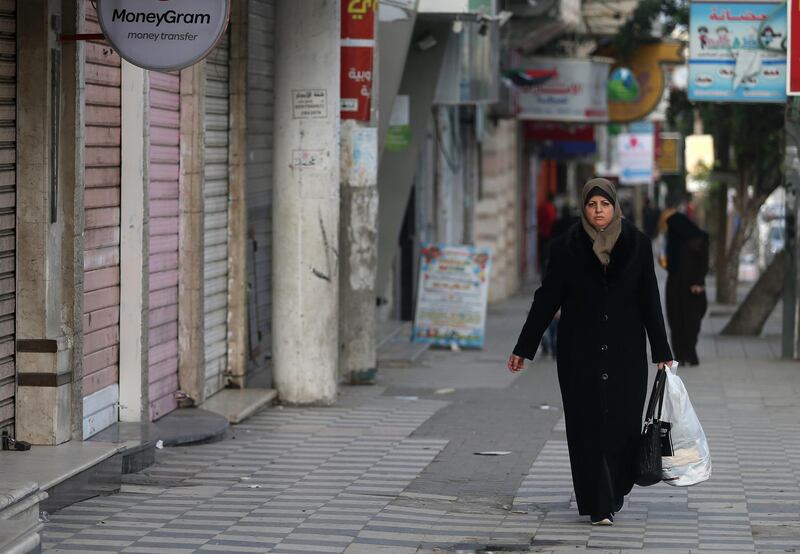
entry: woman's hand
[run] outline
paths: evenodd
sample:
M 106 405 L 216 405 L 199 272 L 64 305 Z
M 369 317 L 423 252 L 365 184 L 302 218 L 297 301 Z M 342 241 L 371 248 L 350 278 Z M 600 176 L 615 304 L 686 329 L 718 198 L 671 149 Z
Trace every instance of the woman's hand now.
M 696 285 L 692 285 L 690 288 L 690 292 L 693 294 L 697 295 L 702 294 L 705 290 L 706 289 L 702 286 Z
M 513 354 L 511 354 L 508 361 L 508 368 L 512 373 L 516 373 L 524 369 L 524 358 Z
M 669 367 L 671 368 L 674 362 L 675 361 L 668 361 L 664 362 L 659 362 L 658 365 L 658 369 L 664 369 L 665 367 Z

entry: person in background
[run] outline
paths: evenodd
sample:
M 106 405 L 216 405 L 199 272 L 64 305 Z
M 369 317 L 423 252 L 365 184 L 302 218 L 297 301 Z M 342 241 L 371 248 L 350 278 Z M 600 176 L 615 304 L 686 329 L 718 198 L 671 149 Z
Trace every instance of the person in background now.
M 554 240 L 550 261 L 542 285 L 536 292 L 526 320 L 508 362 L 508 369 L 515 373 L 524 369 L 524 359 L 533 359 L 543 335 L 556 312 L 561 308 L 557 367 L 565 417 L 570 463 L 579 514 L 590 516 L 592 525 L 612 525 L 614 513 L 620 510 L 634 483 L 634 467 L 639 444 L 648 377 L 646 339 L 649 338 L 653 361 L 660 367 L 672 366 L 672 354 L 668 343 L 654 267 L 651 241 L 629 221 L 622 219 L 615 186 L 607 179 L 595 178 L 583 185 L 581 222 Z
M 654 206 L 650 198 L 645 196 L 644 202 L 643 213 L 644 232 L 652 241 L 658 236 L 659 230 L 659 226 L 660 210 Z
M 579 221 L 579 218 L 573 215 L 572 209 L 566 201 L 562 206 L 558 218 L 552 228 L 551 239 L 552 240 L 566 233 L 573 225 Z
M 709 237 L 688 216 L 673 209 L 668 209 L 662 214 L 659 224 L 660 230 L 666 236 L 665 256 L 660 259 L 661 265 L 667 270 L 666 299 L 667 317 L 671 332 L 671 338 L 676 360 L 680 363 L 695 366 L 699 364 L 696 347 L 703 317 L 707 309 L 707 301 L 705 289 L 705 280 L 709 266 Z
M 550 241 L 552 234 L 553 226 L 556 220 L 556 209 L 553 203 L 553 194 L 548 192 L 544 201 L 540 203 L 537 209 L 537 227 L 539 273 L 544 276 L 548 257 Z

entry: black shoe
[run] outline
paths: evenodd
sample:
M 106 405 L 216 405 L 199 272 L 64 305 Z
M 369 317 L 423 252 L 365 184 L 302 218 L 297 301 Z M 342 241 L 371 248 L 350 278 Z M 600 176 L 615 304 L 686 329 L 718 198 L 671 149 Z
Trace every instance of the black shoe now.
M 596 526 L 613 526 L 613 514 L 609 514 L 605 515 L 591 515 L 591 525 Z

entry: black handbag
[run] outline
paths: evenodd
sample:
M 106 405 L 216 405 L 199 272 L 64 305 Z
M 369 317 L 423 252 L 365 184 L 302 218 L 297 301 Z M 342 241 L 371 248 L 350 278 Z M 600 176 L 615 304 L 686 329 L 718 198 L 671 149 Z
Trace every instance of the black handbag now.
M 635 483 L 640 486 L 650 486 L 662 481 L 662 445 L 665 438 L 669 441 L 668 433 L 669 429 L 667 424 L 663 426 L 667 436 L 663 437 L 662 429 L 661 414 L 665 389 L 666 371 L 660 368 L 657 372 L 647 409 L 643 430 L 641 436 L 637 455 Z

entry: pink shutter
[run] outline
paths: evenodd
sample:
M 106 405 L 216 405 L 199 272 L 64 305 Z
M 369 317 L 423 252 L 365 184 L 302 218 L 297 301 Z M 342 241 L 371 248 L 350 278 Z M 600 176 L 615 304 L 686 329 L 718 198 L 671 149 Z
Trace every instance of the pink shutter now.
M 150 247 L 149 270 L 149 407 L 151 420 L 155 420 L 177 408 L 175 394 L 178 389 L 178 274 L 179 190 L 179 155 L 180 74 L 150 72 L 150 164 L 149 219 Z
M 105 43 L 87 42 L 85 46 L 86 58 L 85 130 L 86 134 L 85 171 L 84 298 L 83 349 L 84 439 L 117 421 L 118 387 L 119 325 L 120 188 L 121 64 L 119 56 Z M 92 1 L 86 0 L 86 33 L 100 33 Z

